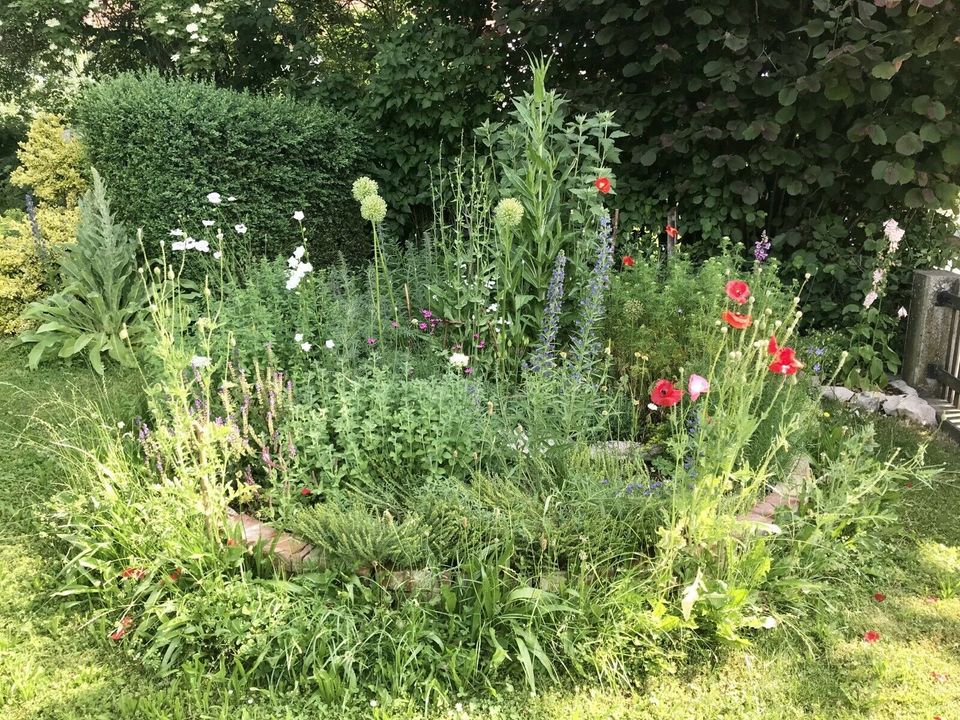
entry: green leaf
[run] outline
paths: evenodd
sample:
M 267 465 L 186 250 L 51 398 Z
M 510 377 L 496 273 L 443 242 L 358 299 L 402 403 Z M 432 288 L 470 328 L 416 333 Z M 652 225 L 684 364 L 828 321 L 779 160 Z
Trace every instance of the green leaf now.
M 871 75 L 876 78 L 888 80 L 892 78 L 897 73 L 898 69 L 892 62 L 881 62 L 874 66 L 871 71 Z
M 952 166 L 960 164 L 960 138 L 953 138 L 945 145 L 941 151 L 941 155 L 945 163 Z
M 895 148 L 899 154 L 908 156 L 913 155 L 919 152 L 923 149 L 923 143 L 919 135 L 913 132 L 906 132 L 896 141 Z
M 787 106 L 793 105 L 797 98 L 798 94 L 797 89 L 791 86 L 788 86 L 781 89 L 778 94 L 778 100 L 782 106 Z
M 710 13 L 702 8 L 692 8 L 687 10 L 686 15 L 696 24 L 702 26 L 709 25 L 712 21 L 712 17 Z
M 931 123 L 927 123 L 920 130 L 919 136 L 922 141 L 928 143 L 939 143 L 942 138 L 937 126 Z
M 880 82 L 876 83 L 871 83 L 870 90 L 871 99 L 877 102 L 881 102 L 889 97 L 892 91 L 892 87 L 891 83 Z
M 628 78 L 633 77 L 640 74 L 643 70 L 643 66 L 638 62 L 630 62 L 623 67 L 623 75 Z

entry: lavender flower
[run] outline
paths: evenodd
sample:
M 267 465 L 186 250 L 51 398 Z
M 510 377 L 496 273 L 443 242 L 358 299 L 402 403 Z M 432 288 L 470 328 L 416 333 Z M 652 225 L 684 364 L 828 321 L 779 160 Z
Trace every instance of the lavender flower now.
M 771 245 L 767 235 L 766 230 L 762 230 L 760 238 L 756 242 L 754 248 L 754 255 L 757 262 L 762 263 L 768 258 Z

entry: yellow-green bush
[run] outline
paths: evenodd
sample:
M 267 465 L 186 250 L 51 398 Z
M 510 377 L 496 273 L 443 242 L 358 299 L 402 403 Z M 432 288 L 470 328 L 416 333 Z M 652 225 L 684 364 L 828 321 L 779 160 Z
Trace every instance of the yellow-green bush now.
M 19 144 L 18 158 L 21 165 L 11 173 L 11 183 L 30 189 L 38 201 L 55 206 L 74 207 L 87 187 L 88 164 L 84 147 L 62 117 L 49 113 L 40 113 L 32 120 L 26 139 Z
M 0 217 L 0 335 L 9 335 L 16 334 L 27 328 L 20 317 L 27 304 L 40 298 L 44 271 L 36 254 L 36 248 L 28 220 L 20 214 L 9 213 Z
M 65 207 L 43 204 L 36 208 L 36 218 L 40 231 L 44 248 L 55 254 L 64 244 L 75 242 L 76 234 L 80 216 L 79 206 Z

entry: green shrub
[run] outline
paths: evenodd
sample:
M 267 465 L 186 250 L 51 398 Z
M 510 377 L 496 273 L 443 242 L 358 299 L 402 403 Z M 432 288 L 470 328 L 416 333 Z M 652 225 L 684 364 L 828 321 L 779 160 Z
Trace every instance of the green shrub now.
M 77 243 L 67 247 L 59 261 L 64 290 L 47 298 L 30 304 L 24 314 L 25 319 L 39 326 L 20 335 L 23 342 L 35 344 L 29 356 L 29 364 L 34 369 L 48 351 L 56 351 L 61 358 L 85 352 L 94 368 L 102 374 L 103 368 L 101 354 L 105 352 L 114 360 L 128 366 L 135 362 L 129 346 L 138 342 L 145 327 L 143 320 L 146 294 L 142 278 L 138 275 L 136 258 L 138 250 L 136 242 L 113 217 L 104 184 L 95 170 L 92 187 L 81 201 Z
M 21 316 L 25 306 L 40 296 L 43 277 L 42 267 L 36 255 L 36 244 L 32 234 L 29 222 L 22 213 L 12 211 L 0 216 L 0 335 L 9 335 L 19 333 L 27 327 Z
M 275 257 L 288 254 L 301 241 L 292 213 L 303 210 L 308 249 L 315 265 L 333 262 L 341 252 L 352 261 L 369 255 L 369 242 L 363 234 L 360 217 L 350 196 L 350 184 L 363 164 L 363 141 L 350 118 L 320 105 L 223 90 L 207 83 L 164 79 L 159 74 L 123 75 L 88 89 L 77 102 L 76 117 L 93 162 L 109 185 L 120 220 L 143 228 L 147 248 L 153 255 L 173 227 L 200 237 L 202 219 L 218 219 L 232 246 L 242 243 L 254 254 Z M 213 192 L 221 193 L 222 204 L 212 206 L 206 197 Z M 242 223 L 248 228 L 244 236 L 235 233 L 232 225 Z

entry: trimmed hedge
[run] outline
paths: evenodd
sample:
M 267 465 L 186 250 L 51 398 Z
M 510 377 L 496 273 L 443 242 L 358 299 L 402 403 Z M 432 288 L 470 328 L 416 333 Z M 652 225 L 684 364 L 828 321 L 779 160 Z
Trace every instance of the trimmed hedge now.
M 87 89 L 76 104 L 75 117 L 92 162 L 107 182 L 118 218 L 132 227 L 142 227 L 148 252 L 154 253 L 175 226 L 198 238 L 213 236 L 200 222 L 204 219 L 218 219 L 227 239 L 251 252 L 268 256 L 288 255 L 301 241 L 300 229 L 292 217 L 295 210 L 305 211 L 304 229 L 313 264 L 334 262 L 341 251 L 349 261 L 367 255 L 370 241 L 349 190 L 352 180 L 364 170 L 362 136 L 352 119 L 321 105 L 220 89 L 208 83 L 185 80 L 168 80 L 153 72 L 144 75 L 124 74 Z M 223 204 L 215 209 L 206 198 L 213 190 L 222 194 Z M 233 232 L 233 224 L 242 222 L 249 230 L 242 238 Z

